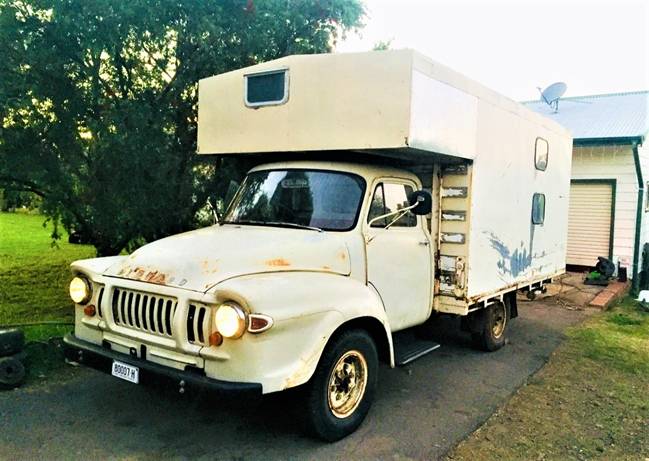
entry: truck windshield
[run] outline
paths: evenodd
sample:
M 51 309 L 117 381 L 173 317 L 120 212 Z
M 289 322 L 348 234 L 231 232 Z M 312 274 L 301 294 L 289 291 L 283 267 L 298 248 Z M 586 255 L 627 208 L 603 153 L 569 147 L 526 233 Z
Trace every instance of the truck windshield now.
M 248 174 L 235 197 L 230 205 L 223 222 L 227 224 L 241 224 L 312 228 L 316 230 L 344 231 L 353 228 L 357 220 L 365 187 L 365 181 L 357 175 L 340 172 L 298 169 L 258 171 Z

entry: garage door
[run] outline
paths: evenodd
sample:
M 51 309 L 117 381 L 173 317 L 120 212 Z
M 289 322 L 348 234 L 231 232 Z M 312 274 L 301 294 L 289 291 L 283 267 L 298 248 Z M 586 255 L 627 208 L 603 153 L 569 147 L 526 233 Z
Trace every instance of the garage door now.
M 611 229 L 613 188 L 610 183 L 572 183 L 570 192 L 568 234 L 567 264 L 589 266 L 595 266 L 598 256 L 609 257 L 609 250 L 611 242 Z

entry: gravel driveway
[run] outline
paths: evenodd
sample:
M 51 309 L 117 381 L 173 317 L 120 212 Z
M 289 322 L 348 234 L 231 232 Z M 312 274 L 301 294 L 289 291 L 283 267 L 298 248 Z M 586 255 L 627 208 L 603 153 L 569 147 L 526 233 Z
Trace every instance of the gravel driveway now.
M 561 341 L 566 328 L 583 320 L 589 312 L 562 308 L 552 297 L 532 302 L 519 301 L 519 317 L 510 324 L 510 344 L 495 353 L 482 353 L 471 349 L 468 336 L 459 332 L 456 321 L 442 321 L 434 333 L 442 348 L 402 368 L 381 367 L 377 398 L 367 419 L 356 433 L 334 444 L 326 444 L 304 436 L 295 414 L 298 409 L 291 394 L 282 393 L 250 401 L 217 398 L 206 394 L 179 394 L 173 390 L 132 385 L 92 370 L 82 369 L 64 381 L 0 393 L 0 459 L 88 459 L 93 458 L 164 459 L 438 459 L 481 424 L 532 374 L 542 366 Z

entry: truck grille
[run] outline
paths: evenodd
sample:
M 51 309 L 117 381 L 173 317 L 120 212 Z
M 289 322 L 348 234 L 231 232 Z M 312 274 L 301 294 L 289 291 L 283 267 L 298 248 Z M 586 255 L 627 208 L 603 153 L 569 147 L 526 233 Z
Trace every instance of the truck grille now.
M 208 307 L 200 304 L 190 304 L 188 309 L 187 326 L 187 339 L 191 344 L 208 345 L 208 339 L 210 328 L 209 329 L 210 315 L 210 311 Z
M 123 289 L 124 288 L 114 288 L 112 300 L 112 310 L 114 322 L 118 325 L 129 327 L 164 336 L 172 337 L 172 320 L 178 304 L 177 299 L 153 294 Z

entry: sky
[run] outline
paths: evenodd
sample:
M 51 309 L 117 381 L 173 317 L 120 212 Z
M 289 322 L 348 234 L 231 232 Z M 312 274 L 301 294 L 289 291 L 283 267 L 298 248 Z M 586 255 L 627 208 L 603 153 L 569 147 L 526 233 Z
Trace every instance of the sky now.
M 366 25 L 358 35 L 350 34 L 336 46 L 336 52 L 370 51 L 378 41 L 391 41 L 390 49 L 412 48 L 515 100 L 533 100 L 539 97 L 538 87 L 544 88 L 553 82 L 564 81 L 568 87 L 565 96 L 574 96 L 649 89 L 649 0 L 482 0 L 364 0 L 367 12 Z

